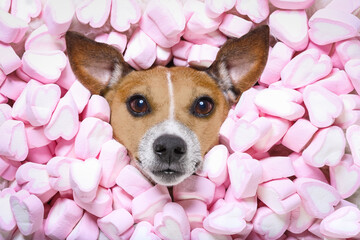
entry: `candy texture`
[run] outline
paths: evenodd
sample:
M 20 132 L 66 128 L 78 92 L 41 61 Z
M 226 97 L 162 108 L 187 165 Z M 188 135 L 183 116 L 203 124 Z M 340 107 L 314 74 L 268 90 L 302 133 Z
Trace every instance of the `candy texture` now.
M 360 239 L 360 211 L 352 202 L 360 205 L 359 190 L 360 184 L 360 15 L 360 0 L 331 0 L 325 1 L 303 0 L 152 0 L 148 1 L 128 0 L 57 0 L 39 1 L 3 0 L 0 6 L 0 239 L 124 239 L 137 240 L 182 239 L 186 240 L 279 239 Z M 205 155 L 202 166 L 197 172 L 169 191 L 167 187 L 153 184 L 131 162 L 125 147 L 114 139 L 110 122 L 110 108 L 105 98 L 91 94 L 75 77 L 69 64 L 63 35 L 68 30 L 78 31 L 97 41 L 109 44 L 118 49 L 133 68 L 139 70 L 170 63 L 177 66 L 210 67 L 218 52 L 227 39 L 241 37 L 256 26 L 265 23 L 269 24 L 274 42 L 270 47 L 268 61 L 258 84 L 242 94 L 238 103 L 232 107 L 220 130 L 220 142 Z

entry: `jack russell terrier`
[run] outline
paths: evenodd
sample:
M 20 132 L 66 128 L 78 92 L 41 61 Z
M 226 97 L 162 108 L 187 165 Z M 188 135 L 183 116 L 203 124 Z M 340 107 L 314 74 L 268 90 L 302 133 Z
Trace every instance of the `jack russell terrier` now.
M 66 38 L 67 52 L 73 72 L 79 81 L 94 94 L 99 94 L 105 97 L 110 105 L 111 113 L 110 123 L 113 127 L 114 137 L 128 149 L 131 159 L 145 175 L 158 184 L 169 186 L 176 185 L 194 173 L 201 165 L 203 157 L 218 141 L 219 130 L 232 105 L 237 102 L 241 94 L 254 85 L 260 76 L 266 64 L 269 46 L 269 26 L 262 26 L 253 30 L 239 39 L 228 40 L 220 49 L 214 62 L 208 69 L 197 69 L 186 67 L 162 67 L 158 66 L 147 70 L 135 71 L 125 62 L 120 52 L 112 46 L 94 41 L 74 32 L 66 32 Z

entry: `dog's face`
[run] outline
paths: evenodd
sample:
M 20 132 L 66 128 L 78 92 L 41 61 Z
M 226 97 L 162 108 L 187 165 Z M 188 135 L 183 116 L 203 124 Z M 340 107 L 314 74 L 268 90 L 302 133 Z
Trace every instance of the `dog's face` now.
M 194 173 L 201 164 L 203 157 L 209 149 L 217 143 L 219 128 L 226 117 L 231 105 L 236 102 L 241 93 L 251 87 L 259 77 L 266 63 L 268 49 L 269 35 L 267 27 L 261 27 L 251 32 L 240 39 L 228 41 L 220 50 L 215 61 L 209 69 L 199 70 L 183 67 L 155 67 L 149 70 L 133 71 L 115 48 L 105 44 L 97 43 L 78 34 L 69 31 L 66 36 L 67 50 L 72 69 L 79 80 L 94 94 L 103 94 L 108 101 L 111 109 L 111 122 L 114 132 L 114 137 L 127 148 L 132 159 L 143 172 L 156 183 L 169 186 L 177 184 Z

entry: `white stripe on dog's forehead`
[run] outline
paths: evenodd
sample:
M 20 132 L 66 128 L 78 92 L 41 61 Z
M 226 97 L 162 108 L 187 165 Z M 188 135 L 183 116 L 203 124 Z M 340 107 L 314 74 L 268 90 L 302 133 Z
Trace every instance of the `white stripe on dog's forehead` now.
M 169 118 L 170 120 L 174 120 L 175 109 L 174 96 L 173 86 L 171 78 L 171 74 L 168 70 L 167 75 L 168 88 L 169 94 L 169 101 L 170 99 L 169 106 Z

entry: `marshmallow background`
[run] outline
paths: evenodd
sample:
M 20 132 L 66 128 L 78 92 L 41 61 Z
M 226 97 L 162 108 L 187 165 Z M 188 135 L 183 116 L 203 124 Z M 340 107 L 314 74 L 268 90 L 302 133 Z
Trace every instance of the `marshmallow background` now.
M 156 0 L 149 1 L 121 0 L 35 0 L 31 1 L 2 0 L 0 6 L 0 239 L 246 239 L 287 239 L 360 238 L 360 198 L 356 192 L 360 185 L 360 38 L 360 2 L 356 0 L 297 1 L 277 0 L 218 0 L 194 1 Z M 219 48 L 228 38 L 241 36 L 260 24 L 270 24 L 272 39 L 268 62 L 258 85 L 245 92 L 237 105 L 232 108 L 220 131 L 220 144 L 211 149 L 205 158 L 202 170 L 174 188 L 174 203 L 166 188 L 151 183 L 135 168 L 130 165 L 125 147 L 112 139 L 109 106 L 101 96 L 91 95 L 75 78 L 68 63 L 63 35 L 68 29 L 80 32 L 93 39 L 113 45 L 123 52 L 125 60 L 135 69 L 145 69 L 155 65 L 167 65 L 170 61 L 179 66 L 210 66 Z

